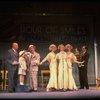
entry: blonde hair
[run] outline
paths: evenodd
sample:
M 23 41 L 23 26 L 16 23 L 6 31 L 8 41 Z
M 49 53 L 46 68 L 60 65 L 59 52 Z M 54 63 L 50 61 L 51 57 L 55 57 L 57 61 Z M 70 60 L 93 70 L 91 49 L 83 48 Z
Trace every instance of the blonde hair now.
M 65 46 L 62 44 L 61 43 L 58 47 L 58 51 L 61 47 L 64 47 L 65 50 Z
M 69 46 L 71 49 L 73 48 L 71 44 L 68 44 L 65 46 L 66 50 Z
M 50 52 L 52 49 L 52 48 L 56 48 L 57 49 L 56 45 L 55 44 L 51 44 L 49 47 Z

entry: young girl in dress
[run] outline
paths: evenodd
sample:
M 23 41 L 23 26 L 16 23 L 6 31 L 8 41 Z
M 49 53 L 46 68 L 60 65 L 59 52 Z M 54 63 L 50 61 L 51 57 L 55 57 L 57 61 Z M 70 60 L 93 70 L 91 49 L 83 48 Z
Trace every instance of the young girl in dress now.
M 19 79 L 19 83 L 20 85 L 24 85 L 24 77 L 26 74 L 26 68 L 27 70 L 26 64 L 25 55 L 26 51 L 24 50 L 22 51 L 20 51 L 19 54 L 19 67 L 18 71 Z

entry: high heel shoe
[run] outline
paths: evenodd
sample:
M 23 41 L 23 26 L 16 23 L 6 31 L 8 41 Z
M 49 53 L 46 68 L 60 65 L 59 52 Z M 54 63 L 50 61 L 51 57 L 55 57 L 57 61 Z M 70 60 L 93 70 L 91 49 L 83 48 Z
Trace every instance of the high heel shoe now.
M 45 90 L 48 92 L 50 92 L 50 89 L 48 88 Z

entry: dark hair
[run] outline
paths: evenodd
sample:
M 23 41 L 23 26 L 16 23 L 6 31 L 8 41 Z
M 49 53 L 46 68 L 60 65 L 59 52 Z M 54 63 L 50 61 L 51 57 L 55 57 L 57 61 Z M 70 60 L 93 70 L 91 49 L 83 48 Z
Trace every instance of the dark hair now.
M 80 53 L 80 49 L 78 48 L 74 48 L 77 49 Z
M 84 48 L 87 50 L 88 50 L 88 47 L 86 46 L 81 47 Z

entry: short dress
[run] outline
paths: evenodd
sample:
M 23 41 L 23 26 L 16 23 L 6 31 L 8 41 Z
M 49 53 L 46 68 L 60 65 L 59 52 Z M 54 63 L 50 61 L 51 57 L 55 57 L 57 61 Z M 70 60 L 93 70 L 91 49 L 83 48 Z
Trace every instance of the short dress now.
M 19 60 L 19 66 L 18 71 L 18 75 L 26 75 L 26 70 L 27 66 L 26 68 L 26 62 L 24 58 L 22 57 L 20 57 Z

